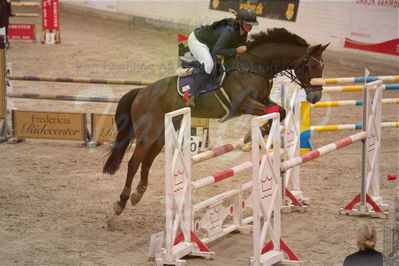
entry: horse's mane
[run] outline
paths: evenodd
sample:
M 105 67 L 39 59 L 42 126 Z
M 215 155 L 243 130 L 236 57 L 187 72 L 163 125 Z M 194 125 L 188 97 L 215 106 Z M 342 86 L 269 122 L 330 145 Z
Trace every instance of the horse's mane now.
M 268 29 L 267 32 L 263 31 L 250 35 L 251 39 L 248 43 L 248 49 L 250 49 L 257 46 L 268 42 L 281 43 L 297 45 L 305 46 L 309 46 L 309 44 L 301 37 L 295 34 L 288 31 L 284 28 L 271 28 L 273 29 Z

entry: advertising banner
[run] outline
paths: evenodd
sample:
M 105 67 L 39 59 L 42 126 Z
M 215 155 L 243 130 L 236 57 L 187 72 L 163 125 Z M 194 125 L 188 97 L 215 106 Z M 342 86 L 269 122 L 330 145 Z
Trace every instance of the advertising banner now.
M 32 24 L 12 23 L 14 24 L 9 24 L 8 33 L 8 38 L 11 40 L 35 40 L 35 26 L 36 25 Z
M 49 139 L 72 140 L 85 140 L 86 133 L 85 126 L 85 120 L 86 122 L 85 114 L 79 113 L 46 112 L 26 111 L 13 110 L 13 124 L 15 136 L 19 138 L 34 138 Z
M 399 1 L 387 0 L 353 0 L 352 6 L 350 27 L 349 36 L 345 40 L 344 47 L 358 49 L 399 56 Z
M 60 29 L 59 22 L 59 4 L 58 0 L 42 0 L 42 29 L 45 30 L 58 30 Z
M 228 11 L 229 8 L 233 9 L 237 11 L 241 8 L 247 7 L 252 9 L 260 16 L 272 19 L 284 20 L 289 21 L 295 22 L 298 10 L 299 0 L 253 0 L 249 1 L 237 0 L 210 0 L 210 9 L 220 10 L 224 11 Z
M 117 129 L 115 121 L 115 116 L 110 114 L 91 114 L 92 132 L 92 140 L 96 141 L 105 142 L 111 142 L 115 141 L 117 133 Z

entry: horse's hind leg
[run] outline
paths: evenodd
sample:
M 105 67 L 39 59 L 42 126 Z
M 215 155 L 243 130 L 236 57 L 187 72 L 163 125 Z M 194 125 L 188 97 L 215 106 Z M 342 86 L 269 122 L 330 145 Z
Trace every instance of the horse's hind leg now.
M 159 138 L 151 147 L 149 151 L 142 162 L 141 167 L 141 178 L 137 186 L 135 191 L 131 194 L 131 202 L 133 206 L 137 204 L 141 199 L 148 186 L 148 178 L 150 169 L 153 162 L 156 157 L 161 151 L 164 145 L 164 134 L 161 134 Z
M 162 110 L 159 110 L 159 113 L 153 113 L 150 115 L 144 115 L 135 109 L 133 117 L 133 107 L 132 109 L 132 122 L 133 120 L 135 125 L 134 129 L 136 137 L 136 146 L 133 155 L 128 163 L 128 168 L 126 180 L 125 187 L 123 191 L 120 196 L 120 200 L 115 207 L 115 213 L 119 215 L 125 207 L 131 191 L 132 182 L 135 175 L 140 165 L 145 159 L 148 153 L 152 153 L 153 145 L 155 144 L 162 134 L 164 126 L 162 122 L 163 115 Z M 142 191 L 145 191 L 146 183 L 145 185 L 137 187 Z M 153 156 L 155 157 L 159 152 L 159 151 Z M 161 147 L 157 149 L 161 149 Z
M 137 204 L 141 199 L 148 186 L 148 180 L 149 172 L 153 162 L 156 157 L 161 151 L 164 146 L 165 142 L 164 129 L 163 127 L 158 127 L 160 133 L 157 140 L 153 143 L 141 164 L 141 178 L 137 186 L 135 191 L 131 195 L 131 202 L 133 206 Z M 173 120 L 174 125 L 176 129 L 180 128 L 181 118 L 183 117 L 178 117 Z M 156 123 L 159 124 L 161 123 Z
M 148 148 L 144 145 L 137 141 L 136 146 L 134 152 L 131 158 L 128 163 L 128 170 L 126 179 L 125 186 L 120 196 L 120 201 L 117 202 L 114 208 L 115 214 L 117 215 L 121 214 L 125 207 L 130 195 L 132 182 L 135 175 L 141 163 L 144 159 L 148 151 Z

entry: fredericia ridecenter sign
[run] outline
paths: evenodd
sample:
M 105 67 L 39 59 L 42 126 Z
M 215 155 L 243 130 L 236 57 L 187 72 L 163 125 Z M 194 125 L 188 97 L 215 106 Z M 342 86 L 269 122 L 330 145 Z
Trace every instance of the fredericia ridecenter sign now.
M 96 141 L 105 142 L 111 142 L 115 140 L 116 138 L 117 133 L 117 129 L 115 121 L 115 116 L 110 114 L 92 114 L 91 116 L 92 128 L 92 139 Z
M 49 139 L 72 140 L 85 140 L 86 132 L 85 128 L 86 120 L 86 115 L 81 113 L 44 112 L 24 111 L 13 110 L 13 123 L 15 136 L 19 138 L 36 138 Z

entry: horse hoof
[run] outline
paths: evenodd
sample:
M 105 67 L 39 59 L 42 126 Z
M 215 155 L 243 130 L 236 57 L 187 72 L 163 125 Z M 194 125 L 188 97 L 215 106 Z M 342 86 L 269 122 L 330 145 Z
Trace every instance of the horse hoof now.
M 133 193 L 131 196 L 130 201 L 131 199 L 131 203 L 134 207 L 137 203 L 138 204 L 142 197 L 142 195 Z
M 115 203 L 114 206 L 114 211 L 115 215 L 119 215 L 123 212 L 124 208 L 121 206 L 119 201 Z
M 243 143 L 246 144 L 250 143 L 252 141 L 252 137 L 250 135 L 246 135 L 244 138 Z

